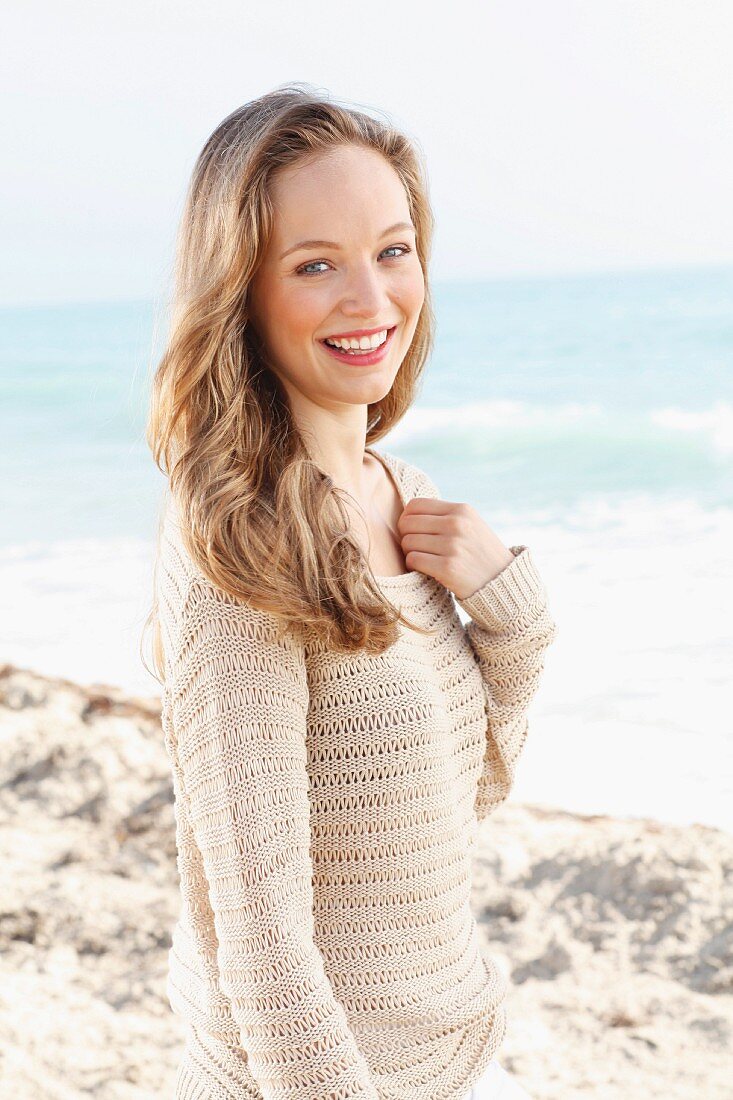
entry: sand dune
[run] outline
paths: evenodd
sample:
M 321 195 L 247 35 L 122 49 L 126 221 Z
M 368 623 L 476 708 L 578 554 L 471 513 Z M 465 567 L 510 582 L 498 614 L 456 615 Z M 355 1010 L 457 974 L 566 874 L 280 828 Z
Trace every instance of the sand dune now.
M 0 669 L 0 800 L 2 980 L 0 986 L 0 1094 L 19 1100 L 69 1100 L 86 1095 L 124 1100 L 172 1096 L 175 1067 L 183 1042 L 183 1024 L 169 1009 L 165 991 L 166 956 L 179 903 L 170 769 L 162 743 L 159 700 L 135 698 L 103 685 L 91 689 L 7 665 Z M 508 1033 L 498 1056 L 537 1100 L 629 1100 L 730 1100 L 733 1039 L 733 836 L 704 826 L 674 827 L 648 820 L 576 815 L 511 801 L 482 825 L 475 865 L 474 910 L 488 947 L 512 976 Z

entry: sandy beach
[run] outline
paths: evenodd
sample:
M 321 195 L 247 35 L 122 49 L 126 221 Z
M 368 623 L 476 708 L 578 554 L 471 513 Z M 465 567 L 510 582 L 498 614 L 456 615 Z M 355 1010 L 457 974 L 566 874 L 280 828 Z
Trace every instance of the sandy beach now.
M 17 1100 L 68 1100 L 90 1094 L 109 1100 L 140 1100 L 170 1095 L 185 1028 L 168 1007 L 165 982 L 169 936 L 179 908 L 172 789 L 161 733 L 159 701 L 99 685 L 90 688 L 5 664 L 0 670 L 0 736 L 2 740 L 2 878 L 0 1022 L 0 1092 Z M 577 814 L 512 800 L 483 824 L 475 861 L 473 905 L 486 945 L 511 976 L 508 1031 L 499 1056 L 536 1100 L 620 1100 L 633 1095 L 648 1100 L 729 1100 L 733 1031 L 733 835 L 710 827 L 664 825 L 649 819 Z

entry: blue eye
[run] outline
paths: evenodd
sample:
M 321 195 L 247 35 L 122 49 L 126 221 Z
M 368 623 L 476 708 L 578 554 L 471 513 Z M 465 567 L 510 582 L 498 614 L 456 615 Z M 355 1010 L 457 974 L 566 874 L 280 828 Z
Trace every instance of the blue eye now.
M 308 271 L 307 268 L 315 266 L 319 264 L 327 264 L 327 261 L 311 261 L 296 269 L 296 274 L 301 275 L 310 276 L 324 273 L 320 271 Z M 411 251 L 410 246 L 400 245 L 395 246 L 391 246 L 383 251 L 382 255 L 387 252 L 401 249 L 400 256 L 388 257 L 391 259 L 397 259 Z
M 320 274 L 321 272 L 306 271 L 306 268 L 314 266 L 318 264 L 325 264 L 325 261 L 313 261 L 308 263 L 297 269 L 296 273 L 300 275 L 307 275 Z

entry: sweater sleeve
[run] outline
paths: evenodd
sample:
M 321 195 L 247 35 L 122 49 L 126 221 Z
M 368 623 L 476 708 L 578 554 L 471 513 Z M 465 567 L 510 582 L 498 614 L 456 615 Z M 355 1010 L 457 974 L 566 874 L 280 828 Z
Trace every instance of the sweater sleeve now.
M 557 627 L 548 609 L 547 594 L 527 546 L 510 546 L 514 558 L 500 573 L 470 596 L 456 601 L 470 617 L 464 629 L 481 673 L 486 717 L 486 745 L 474 803 L 477 820 L 482 821 L 507 798 L 513 785 L 517 762 L 524 747 L 528 731 L 528 707 L 539 685 L 545 652 L 557 634 Z M 403 463 L 419 495 L 440 499 L 440 489 L 428 474 L 419 467 Z
M 308 687 L 301 643 L 290 634 L 278 641 L 273 617 L 231 597 L 203 578 L 188 584 L 173 663 L 171 710 L 182 793 L 205 871 L 216 936 L 220 988 L 228 998 L 250 1069 L 265 1100 L 378 1099 L 378 1092 L 324 968 L 323 958 L 314 941 L 306 735 Z
M 494 811 L 507 797 L 513 785 L 517 763 L 524 747 L 528 731 L 528 707 L 538 687 L 546 650 L 557 635 L 557 628 L 548 609 L 546 591 L 533 562 L 529 547 L 518 545 L 509 548 L 515 557 L 499 574 L 470 596 L 456 601 L 470 617 L 465 629 L 481 673 L 487 725 L 485 751 L 474 803 L 477 819 L 481 821 Z

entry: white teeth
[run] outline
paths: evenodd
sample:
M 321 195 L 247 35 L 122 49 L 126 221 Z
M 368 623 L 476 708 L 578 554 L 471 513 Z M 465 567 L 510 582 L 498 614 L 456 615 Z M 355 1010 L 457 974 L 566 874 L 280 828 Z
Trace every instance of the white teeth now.
M 388 330 L 382 330 L 381 332 L 375 333 L 370 336 L 363 336 L 360 338 L 328 338 L 324 341 L 332 346 L 346 350 L 357 350 L 365 351 L 374 349 L 380 346 L 386 341 Z

